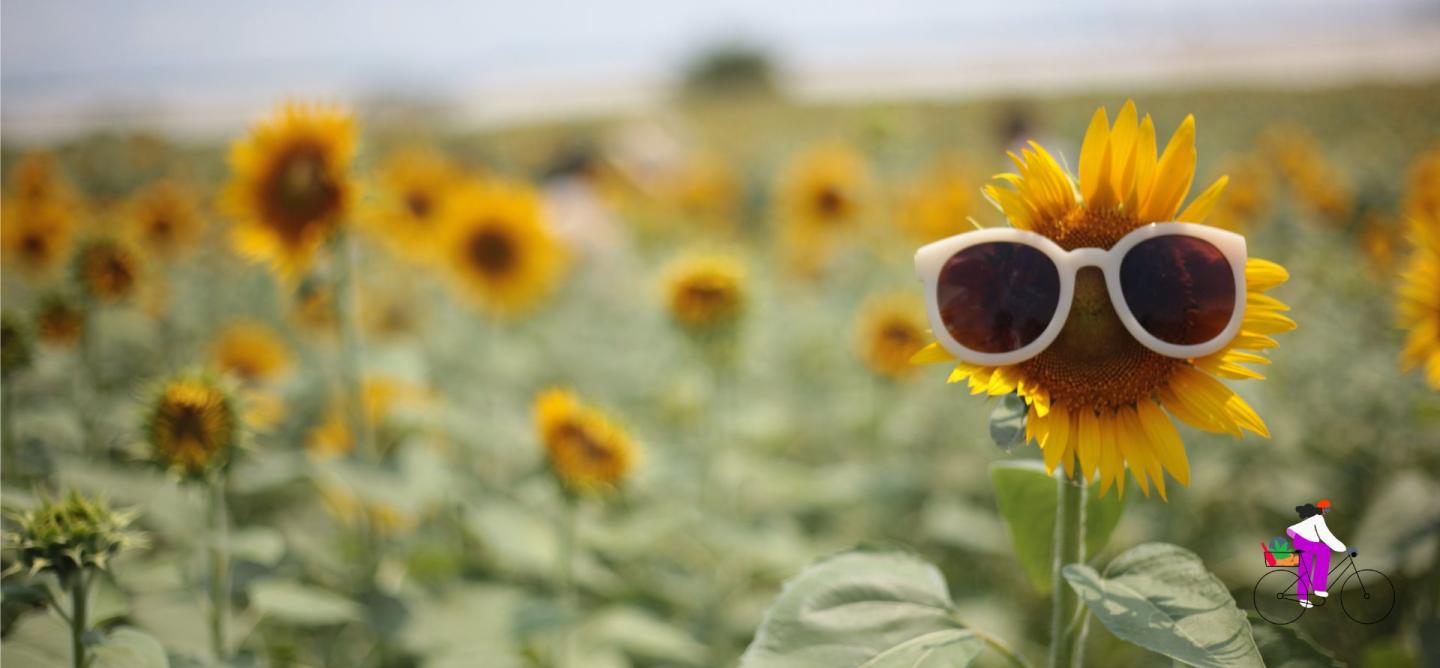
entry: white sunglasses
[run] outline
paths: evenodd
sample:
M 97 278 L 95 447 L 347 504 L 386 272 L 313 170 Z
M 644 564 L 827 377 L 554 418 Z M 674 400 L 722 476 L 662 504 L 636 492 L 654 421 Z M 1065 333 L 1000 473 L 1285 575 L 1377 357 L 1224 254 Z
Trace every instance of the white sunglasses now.
M 915 254 L 916 271 L 924 287 L 928 319 L 941 346 L 962 361 L 985 366 L 1013 365 L 1035 356 L 1052 344 L 1062 330 L 1071 308 L 1076 274 L 1082 267 L 1093 266 L 1102 270 L 1111 302 L 1127 331 L 1148 349 L 1171 358 L 1198 358 L 1222 349 L 1238 334 L 1244 315 L 1246 242 L 1242 235 L 1195 223 L 1168 222 L 1145 225 L 1128 233 L 1109 249 L 1083 248 L 1068 251 L 1042 235 L 1014 228 L 991 228 L 964 233 L 922 246 Z

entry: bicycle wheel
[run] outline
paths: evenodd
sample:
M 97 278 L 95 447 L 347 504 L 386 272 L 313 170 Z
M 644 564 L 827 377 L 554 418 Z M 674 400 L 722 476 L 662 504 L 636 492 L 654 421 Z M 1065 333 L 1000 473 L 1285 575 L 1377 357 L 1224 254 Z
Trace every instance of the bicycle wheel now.
M 1253 603 L 1255 611 L 1268 622 L 1278 625 L 1284 625 L 1294 622 L 1303 614 L 1304 610 L 1298 602 L 1297 589 L 1299 578 L 1296 572 L 1288 570 L 1272 570 L 1257 581 L 1253 595 Z
M 1393 585 L 1388 577 L 1379 571 L 1368 569 L 1362 569 L 1353 573 L 1345 580 L 1340 593 L 1342 608 L 1350 619 L 1360 624 L 1375 624 L 1385 619 L 1393 610 L 1396 597 Z

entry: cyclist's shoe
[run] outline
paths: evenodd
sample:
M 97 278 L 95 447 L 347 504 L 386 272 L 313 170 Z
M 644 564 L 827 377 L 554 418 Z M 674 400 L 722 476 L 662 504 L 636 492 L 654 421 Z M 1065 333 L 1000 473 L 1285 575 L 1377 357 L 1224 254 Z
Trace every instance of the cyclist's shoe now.
M 1328 594 L 1329 595 L 1327 591 L 1314 591 L 1313 594 L 1320 597 L 1328 597 Z
M 1303 600 L 1299 601 L 1299 605 L 1303 608 L 1309 609 L 1314 607 L 1314 604 L 1308 601 Z

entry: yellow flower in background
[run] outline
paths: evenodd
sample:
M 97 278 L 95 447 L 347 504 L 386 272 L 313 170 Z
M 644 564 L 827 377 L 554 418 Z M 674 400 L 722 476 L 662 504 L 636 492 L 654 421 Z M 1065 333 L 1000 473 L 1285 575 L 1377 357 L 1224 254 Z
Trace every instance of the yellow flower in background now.
M 383 536 L 393 536 L 406 533 L 415 528 L 419 519 L 413 514 L 391 504 L 380 501 L 367 501 L 354 491 L 338 484 L 319 483 L 318 488 L 323 504 L 331 516 L 350 526 L 365 526 Z
M 572 391 L 548 388 L 536 397 L 534 408 L 536 428 L 546 452 L 552 472 L 567 490 L 583 493 L 604 492 L 613 490 L 621 485 L 638 462 L 639 452 L 628 434 L 608 417 L 594 408 L 580 402 Z
M 1415 159 L 1409 169 L 1403 209 L 1404 214 L 1409 220 L 1430 221 L 1430 225 L 1440 225 L 1440 144 Z
M 176 377 L 164 383 L 151 401 L 146 414 L 145 432 L 155 459 L 174 472 L 189 478 L 199 478 L 228 466 L 238 442 L 240 424 L 233 399 L 220 384 L 208 376 L 190 374 Z
M 949 157 L 938 162 L 903 194 L 896 218 L 898 226 L 918 242 L 926 243 L 957 234 L 972 228 L 969 218 L 974 214 L 977 199 L 974 195 L 975 183 L 971 174 L 957 158 Z
M 116 239 L 102 238 L 85 242 L 74 255 L 72 270 L 74 279 L 84 294 L 102 303 L 114 303 L 125 299 L 135 293 L 140 280 L 141 268 L 139 255 L 127 244 Z
M 446 211 L 441 251 L 457 286 L 483 308 L 495 315 L 512 315 L 531 308 L 551 291 L 561 276 L 565 262 L 564 250 L 548 228 L 538 194 L 528 185 L 497 182 L 470 185 L 456 193 Z
M 291 367 L 291 359 L 286 345 L 272 328 L 258 321 L 238 320 L 226 325 L 217 335 L 211 347 L 212 366 L 219 372 L 232 377 L 245 385 L 254 385 L 268 383 L 276 380 Z
M 1420 369 L 1431 389 L 1440 390 L 1440 218 L 1412 219 L 1410 236 L 1414 246 L 1401 277 L 1396 295 L 1399 325 L 1409 331 L 1399 360 L 1404 370 Z
M 1348 176 L 1340 166 L 1329 160 L 1312 134 L 1301 126 L 1280 126 L 1267 131 L 1261 141 L 1272 163 L 1276 165 L 1292 194 L 1328 224 L 1341 224 L 1347 222 L 1354 205 L 1354 190 Z
M 1401 240 L 1401 228 L 1388 217 L 1372 211 L 1364 216 L 1359 223 L 1358 241 L 1372 272 L 1379 277 L 1390 277 L 1397 268 L 1395 262 Z
M 292 293 L 282 296 L 288 300 L 288 319 L 306 333 L 322 337 L 334 336 L 338 326 L 334 284 L 322 277 L 312 275 L 301 280 Z
M 77 228 L 77 216 L 73 209 L 57 202 L 45 200 L 27 201 L 10 197 L 0 206 L 3 210 L 3 223 L 0 227 L 0 246 L 8 263 L 13 263 L 31 277 L 41 277 L 50 273 L 68 257 Z
M 67 294 L 58 292 L 50 292 L 41 296 L 37 305 L 35 318 L 37 338 L 43 343 L 65 347 L 70 347 L 78 343 L 85 326 L 85 315 L 77 300 Z
M 308 269 L 320 247 L 343 225 L 356 197 L 356 188 L 349 170 L 355 152 L 356 130 L 351 114 L 336 108 L 288 104 L 254 127 L 248 136 L 232 144 L 229 159 L 232 174 L 221 200 L 224 210 L 236 220 L 231 237 L 238 252 L 251 259 L 270 263 L 282 277 L 293 279 Z
M 924 347 L 929 336 L 929 329 L 922 300 L 909 293 L 870 298 L 860 309 L 856 330 L 858 351 L 862 360 L 876 374 L 894 379 L 901 379 L 911 376 L 917 368 L 909 362 L 911 357 Z
M 441 211 L 446 199 L 461 182 L 463 174 L 457 166 L 442 154 L 432 150 L 410 148 L 389 155 L 380 167 L 378 178 L 377 202 L 361 219 L 362 224 L 373 231 L 397 253 L 414 260 L 424 261 L 433 256 L 441 221 Z
M 869 169 L 861 153 L 846 145 L 837 143 L 818 146 L 797 156 L 783 171 L 778 188 L 778 198 L 787 223 L 817 230 L 829 231 L 856 226 L 865 212 L 870 181 Z
M 52 153 L 42 151 L 27 153 L 17 161 L 10 174 L 10 194 L 23 204 L 48 203 L 67 203 L 75 195 L 69 183 L 64 177 L 58 161 Z
M 159 258 L 173 260 L 194 246 L 203 235 L 205 222 L 198 210 L 192 193 L 177 182 L 170 180 L 163 180 L 146 187 L 133 197 L 128 207 L 129 221 L 133 227 L 133 237 L 144 247 Z
M 738 211 L 742 193 L 740 178 L 733 164 L 718 154 L 709 152 L 701 152 L 690 156 L 660 184 L 665 197 L 683 214 L 711 224 L 733 225 L 733 218 Z
M 1262 156 L 1251 153 L 1230 156 L 1222 162 L 1222 167 L 1219 172 L 1231 176 L 1230 180 L 1224 192 L 1216 203 L 1209 219 L 1211 225 L 1239 233 L 1247 233 L 1267 221 L 1274 196 L 1274 177 L 1272 168 Z
M 390 377 L 368 377 L 363 380 L 361 393 L 364 417 L 372 430 L 403 407 L 419 405 L 424 399 L 425 391 L 411 383 Z M 338 396 L 327 412 L 323 421 L 312 430 L 305 444 L 307 451 L 319 460 L 350 453 L 355 447 L 354 438 L 350 431 L 344 402 Z
M 671 261 L 662 271 L 661 282 L 665 304 L 673 320 L 684 327 L 696 330 L 707 330 L 732 324 L 742 315 L 746 302 L 746 270 L 739 259 L 729 254 L 696 252 L 681 256 Z
M 390 341 L 414 334 L 420 330 L 425 319 L 425 307 L 423 301 L 410 291 L 396 288 L 393 283 L 388 282 L 371 289 L 364 290 L 361 302 L 361 321 L 366 333 L 376 340 Z
M 1269 437 L 1265 423 L 1245 401 L 1217 379 L 1264 378 L 1242 364 L 1266 364 L 1269 360 L 1255 352 L 1277 346 L 1271 335 L 1295 328 L 1284 304 L 1264 294 L 1289 278 L 1282 266 L 1252 257 L 1245 268 L 1248 294 L 1241 331 L 1227 348 L 1203 358 L 1181 360 L 1162 356 L 1140 345 L 1123 327 L 1110 302 L 1102 274 L 1085 270 L 1076 277 L 1074 305 L 1057 340 L 1039 355 L 1019 364 L 992 368 L 958 362 L 949 382 L 967 380 L 973 394 L 1003 395 L 1016 391 L 1028 403 L 1027 437 L 1041 446 L 1047 470 L 1062 465 L 1068 475 L 1100 480 L 1103 494 L 1112 484 L 1123 492 L 1126 468 L 1147 495 L 1151 481 L 1165 497 L 1163 470 L 1188 485 L 1189 465 L 1178 431 L 1166 413 L 1198 429 L 1240 437 L 1243 429 Z M 1010 154 L 1019 172 L 995 177 L 1001 183 L 984 189 L 1015 227 L 1042 234 L 1066 249 L 1086 247 L 1108 248 L 1127 233 L 1146 223 L 1168 221 L 1203 222 L 1228 180 L 1224 176 L 1182 208 L 1192 182 L 1196 157 L 1194 119 L 1187 116 L 1158 157 L 1154 123 L 1148 115 L 1139 120 L 1134 104 L 1127 101 L 1112 126 L 1103 108 L 1095 113 L 1080 152 L 1078 185 L 1043 147 L 1033 142 L 1019 156 Z M 934 342 L 914 357 L 919 363 L 956 362 Z

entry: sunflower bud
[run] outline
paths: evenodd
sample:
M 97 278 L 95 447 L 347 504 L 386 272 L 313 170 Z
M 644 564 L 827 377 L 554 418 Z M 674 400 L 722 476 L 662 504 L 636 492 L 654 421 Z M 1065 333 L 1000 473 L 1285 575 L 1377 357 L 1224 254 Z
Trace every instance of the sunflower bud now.
M 115 511 L 104 498 L 89 498 L 73 490 L 59 500 L 43 499 L 37 507 L 8 515 L 15 528 L 4 535 L 4 546 L 13 551 L 14 562 L 8 572 L 27 572 L 32 576 L 45 571 L 54 573 L 62 582 L 87 569 L 106 570 L 112 557 L 121 551 L 140 543 L 140 537 L 128 530 L 135 515 L 132 511 Z
M 148 405 L 144 430 L 155 460 L 186 479 L 197 479 L 221 471 L 228 466 L 238 442 L 240 422 L 234 400 L 229 391 L 209 375 L 185 374 L 171 379 L 162 384 Z

